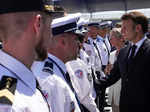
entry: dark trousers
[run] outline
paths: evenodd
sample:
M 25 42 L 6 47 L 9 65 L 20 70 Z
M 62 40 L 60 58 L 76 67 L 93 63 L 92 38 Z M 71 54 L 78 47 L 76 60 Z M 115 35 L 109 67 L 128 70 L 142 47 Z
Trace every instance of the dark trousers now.
M 97 94 L 95 101 L 99 110 L 101 111 L 99 112 L 104 112 L 105 100 L 105 89 L 102 90 L 98 93 L 100 94 Z
M 95 73 L 93 72 L 95 71 L 92 71 L 93 77 L 93 82 L 96 93 L 96 97 L 95 101 L 99 110 L 101 111 L 99 112 L 104 112 L 105 100 L 105 92 L 106 88 L 102 87 L 100 87 L 100 84 L 98 80 L 101 79 L 105 78 L 101 73 L 100 71 L 96 71 Z M 97 80 L 95 77 L 95 75 L 94 75 L 96 72 Z M 106 66 L 103 66 L 103 70 L 104 68 Z

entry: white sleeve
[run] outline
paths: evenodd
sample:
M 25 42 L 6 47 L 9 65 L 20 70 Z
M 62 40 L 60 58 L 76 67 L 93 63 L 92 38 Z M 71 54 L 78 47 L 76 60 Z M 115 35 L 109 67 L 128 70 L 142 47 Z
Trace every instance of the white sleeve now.
M 11 112 L 12 108 L 12 106 L 10 105 L 6 105 L 0 104 L 0 112 Z M 15 112 L 15 111 L 14 110 L 14 112 Z
M 81 103 L 91 112 L 100 112 L 98 109 L 93 97 L 90 95 L 87 96 L 83 99 Z
M 65 103 L 66 101 L 65 105 L 66 103 L 65 108 L 65 112 L 81 112 L 78 104 L 74 94 L 70 88 L 68 87 L 66 87 L 65 96 L 66 94 L 66 99 Z
M 75 90 L 77 94 L 81 104 L 82 104 L 89 110 L 91 111 L 89 112 L 99 112 L 95 103 L 94 99 L 92 95 L 92 90 L 94 90 L 90 87 L 92 87 L 91 82 L 92 84 L 92 78 L 90 83 L 90 80 L 89 82 L 88 75 L 88 71 L 86 67 L 86 65 L 84 65 L 81 61 L 77 60 L 75 61 L 73 61 L 69 63 L 67 63 L 68 65 L 67 64 L 68 72 L 71 74 L 69 74 L 71 77 L 73 84 Z M 78 70 L 82 71 L 82 76 L 79 77 L 78 74 L 77 75 L 75 71 L 79 71 Z
M 28 108 L 21 108 L 15 107 L 11 105 L 0 104 L 0 112 L 30 112 L 32 111 Z

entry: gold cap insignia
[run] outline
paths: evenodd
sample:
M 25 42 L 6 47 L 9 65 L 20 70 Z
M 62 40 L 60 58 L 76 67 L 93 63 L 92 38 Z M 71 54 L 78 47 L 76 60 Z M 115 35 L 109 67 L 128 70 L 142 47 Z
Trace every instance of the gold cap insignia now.
M 53 12 L 54 10 L 54 6 L 52 5 L 44 5 L 44 9 L 47 11 L 49 11 Z

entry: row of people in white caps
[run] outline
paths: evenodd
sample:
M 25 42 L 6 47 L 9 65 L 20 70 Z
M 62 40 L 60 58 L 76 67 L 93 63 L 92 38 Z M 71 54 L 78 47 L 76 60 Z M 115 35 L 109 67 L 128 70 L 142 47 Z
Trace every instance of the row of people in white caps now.
M 95 90 L 93 88 L 93 76 L 89 75 L 92 74 L 91 67 L 93 71 L 93 73 L 102 72 L 102 74 L 104 74 L 103 72 L 105 68 L 106 65 L 108 64 L 111 47 L 109 41 L 108 33 L 109 33 L 111 27 L 111 23 L 109 20 L 108 22 L 96 23 L 92 23 L 88 24 L 89 31 L 87 32 L 84 31 L 86 30 L 83 30 L 85 38 L 84 37 L 84 46 L 83 45 L 81 49 L 80 47 L 80 60 L 79 58 L 76 60 L 70 61 L 66 64 L 68 72 L 70 73 L 74 87 L 78 91 L 78 95 L 81 100 L 81 101 L 85 101 L 87 102 L 84 104 L 89 106 L 87 107 L 91 107 L 87 104 L 90 102 L 85 100 L 87 99 L 85 98 L 94 99 L 90 101 L 93 101 L 94 103 L 92 104 L 95 104 L 94 100 L 96 99 L 97 101 L 98 108 L 102 111 L 104 110 L 105 96 L 105 90 L 103 90 L 103 92 L 99 97 L 98 93 L 96 98 Z M 78 25 L 79 29 L 81 25 L 85 25 L 88 23 L 85 21 L 80 19 L 78 23 Z M 94 32 L 92 28 L 95 28 L 95 26 L 97 30 L 95 31 Z M 97 79 L 98 78 L 100 77 L 96 76 L 101 74 L 95 74 Z M 94 109 L 98 110 L 97 107 L 95 108 L 92 109 Z M 92 37 L 95 38 L 95 39 L 90 38 Z M 92 43 L 95 42 L 95 45 Z M 90 35 L 91 37 L 89 37 L 89 33 Z M 92 106 L 94 107 L 94 105 L 90 105 Z M 89 41 L 87 42 L 85 42 L 85 41 Z M 90 108 L 91 109 L 93 108 L 92 107 Z
M 66 63 L 66 66 L 72 81 L 73 85 L 74 88 L 77 94 L 80 101 L 80 102 L 87 108 L 83 110 L 86 112 L 99 112 L 99 109 L 98 109 L 93 96 L 93 92 L 95 92 L 93 85 L 93 79 L 92 74 L 91 67 L 89 63 L 89 57 L 85 51 L 84 52 L 83 44 L 86 40 L 88 31 L 86 27 L 80 27 L 85 24 L 85 20 L 81 25 L 80 21 L 81 22 L 79 19 L 78 23 L 78 27 L 82 32 L 84 34 L 84 38 L 80 39 L 80 51 L 78 55 L 78 58 L 75 60 L 70 61 Z
M 108 77 L 112 79 L 115 77 L 114 74 L 118 75 L 118 79 L 115 81 L 109 79 L 108 82 L 116 82 L 121 76 L 122 78 L 120 79 L 124 80 L 121 84 L 122 84 L 122 88 L 120 102 L 120 111 L 122 111 L 126 112 L 136 110 L 140 112 L 140 111 L 144 110 L 147 104 L 146 98 L 147 100 L 147 98 L 149 95 L 146 97 L 145 96 L 148 93 L 144 89 L 140 90 L 141 88 L 141 86 L 137 86 L 136 89 L 142 93 L 138 94 L 138 95 L 136 94 L 140 92 L 135 92 L 135 88 L 134 81 L 139 82 L 135 84 L 142 84 L 144 83 L 141 81 L 143 78 L 131 77 L 132 75 L 130 74 L 135 74 L 135 76 L 139 76 L 137 70 L 139 70 L 142 75 L 147 76 L 149 75 L 144 74 L 148 72 L 149 71 L 145 72 L 146 69 L 141 69 L 142 66 L 139 67 L 139 69 L 136 69 L 136 66 L 133 65 L 140 65 L 141 63 L 138 61 L 139 57 L 138 59 L 139 54 L 137 57 L 133 58 L 135 55 L 137 50 L 135 50 L 135 44 L 138 45 L 142 45 L 138 43 L 143 42 L 147 43 L 146 42 L 146 40 L 144 41 L 146 38 L 144 33 L 147 31 L 147 27 L 148 21 L 146 17 L 142 14 L 139 12 L 132 12 L 128 14 L 123 16 L 122 19 L 124 24 L 123 25 L 122 29 L 124 36 L 130 40 L 133 46 L 131 47 L 127 47 L 130 45 L 130 41 L 126 47 L 122 49 L 123 52 L 120 51 L 120 53 L 118 53 L 123 55 L 117 55 L 121 57 L 119 58 L 118 56 L 118 61 L 116 62 L 114 67 L 116 67 L 111 71 L 111 75 L 108 75 Z M 132 17 L 133 13 L 134 15 L 132 22 L 135 20 L 137 20 L 142 17 L 142 21 L 145 22 L 146 30 L 140 31 L 135 31 L 137 34 L 137 35 L 132 36 L 128 33 L 128 30 L 131 34 L 131 32 L 135 32 L 133 31 L 129 31 L 128 29 L 129 25 L 130 26 L 132 25 L 128 22 L 130 19 L 130 15 L 132 19 Z M 135 62 L 137 62 L 133 64 L 129 63 L 131 58 L 133 59 L 131 60 Z M 149 60 L 146 57 L 146 61 L 142 60 L 142 63 L 144 62 L 144 65 L 147 63 L 145 62 Z M 142 54 L 140 50 L 139 52 L 140 56 L 145 56 L 145 53 L 144 55 L 140 55 Z M 101 81 L 100 79 L 100 83 L 106 82 L 106 79 L 105 81 Z M 134 100 L 136 99 L 140 97 L 141 100 Z M 128 16 L 129 17 L 127 20 L 124 18 Z M 120 67 L 123 65 L 129 65 L 127 66 Z M 145 44 L 143 43 L 142 46 L 142 48 Z M 128 38 L 130 37 L 130 35 L 132 38 L 132 39 Z M 129 49 L 128 50 L 126 50 L 124 49 L 127 48 Z M 117 85 L 117 87 L 121 85 L 119 83 L 119 85 Z M 131 48 L 131 50 L 130 52 L 129 48 Z M 124 54 L 126 54 L 125 57 L 124 56 L 123 58 Z M 133 60 L 136 58 L 138 60 Z M 127 23 L 129 23 L 128 25 L 127 27 Z M 107 84 L 105 85 L 109 85 L 111 84 Z M 130 54 L 133 53 L 133 55 Z M 124 64 L 121 63 L 124 62 Z M 139 62 L 139 64 L 136 63 Z M 115 112 L 117 112 L 116 109 Z M 141 39 L 136 39 L 139 38 Z M 142 83 L 138 83 L 141 82 L 142 82 Z M 141 94 L 146 94 L 144 95 Z M 139 22 L 138 24 L 140 24 Z M 112 62 L 111 64 L 113 64 Z M 145 65 L 144 67 L 146 67 Z M 147 79 L 146 77 L 145 79 Z M 130 82 L 129 80 L 130 78 Z M 118 96 L 117 98 L 119 98 Z M 145 97 L 146 99 L 144 99 Z M 116 104 L 115 102 L 114 104 Z M 139 32 L 141 33 L 138 33 Z M 135 40 L 137 41 L 134 41 Z M 148 47 L 147 48 L 148 50 Z M 118 51 L 118 48 L 117 49 Z M 146 53 L 146 50 L 145 51 Z M 127 52 L 128 51 L 128 54 Z M 140 81 L 139 80 L 140 78 Z M 99 85 L 100 87 L 100 84 Z M 104 84 L 103 85 L 104 87 Z
M 78 55 L 79 51 L 80 40 L 83 40 L 84 36 L 82 32 L 84 30 L 79 30 L 77 26 L 77 20 L 78 22 L 80 16 L 76 15 L 72 16 L 72 15 L 53 20 L 52 25 L 52 30 L 53 36 L 51 42 L 49 42 L 48 53 L 48 58 L 44 61 L 42 62 L 38 61 L 33 63 L 32 69 L 38 80 L 44 94 L 47 99 L 52 111 L 55 112 L 88 112 L 86 111 L 95 112 L 99 112 L 92 96 L 91 91 L 93 91 L 92 77 L 89 71 L 86 67 L 86 63 L 85 65 L 82 61 L 80 62 L 84 64 L 83 65 L 77 64 L 75 61 L 75 64 L 71 63 L 71 67 L 73 67 L 77 66 L 76 72 L 71 71 L 71 69 L 66 69 L 65 63 L 72 60 L 76 60 Z M 75 76 L 80 79 L 76 80 L 72 80 Z M 77 69 L 81 67 L 81 69 L 77 70 Z
M 111 50 L 111 46 L 109 41 L 109 37 L 108 35 L 110 30 L 112 26 L 112 23 L 110 21 L 106 21 L 106 22 L 97 23 L 92 23 L 88 24 L 89 33 L 88 34 L 88 39 L 86 43 L 84 43 L 84 48 L 86 52 L 89 56 L 90 57 L 89 60 L 91 61 L 89 61 L 92 67 L 93 73 L 95 78 L 103 78 L 105 77 L 104 70 L 106 66 L 109 62 L 110 52 Z M 96 97 L 95 95 L 97 105 L 100 111 L 104 112 L 105 100 L 105 89 L 100 91 L 96 88 L 100 88 L 96 86 L 94 82 L 94 86 L 96 91 Z

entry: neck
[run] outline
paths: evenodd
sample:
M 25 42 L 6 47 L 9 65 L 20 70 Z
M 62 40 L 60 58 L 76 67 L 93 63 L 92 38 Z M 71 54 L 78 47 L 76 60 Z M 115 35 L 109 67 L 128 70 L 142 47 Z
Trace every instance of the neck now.
M 102 32 L 97 35 L 99 35 L 103 38 L 105 38 L 105 33 L 102 33 Z
M 25 41 L 15 41 L 9 40 L 11 41 L 3 42 L 3 51 L 7 53 L 13 57 L 15 58 L 22 63 L 28 68 L 30 69 L 30 68 L 32 64 L 34 59 L 34 55 L 33 48 L 29 47 L 31 46 L 27 44 L 25 44 Z
M 139 41 L 144 37 L 144 34 L 139 34 L 139 36 L 138 34 L 134 40 L 131 41 L 135 44 Z
M 63 54 L 60 50 L 60 52 L 50 49 L 49 48 L 48 53 L 49 53 L 55 56 L 65 63 L 67 62 L 65 59 L 64 52 Z
M 94 41 L 97 37 L 98 36 L 92 36 L 92 38 Z

